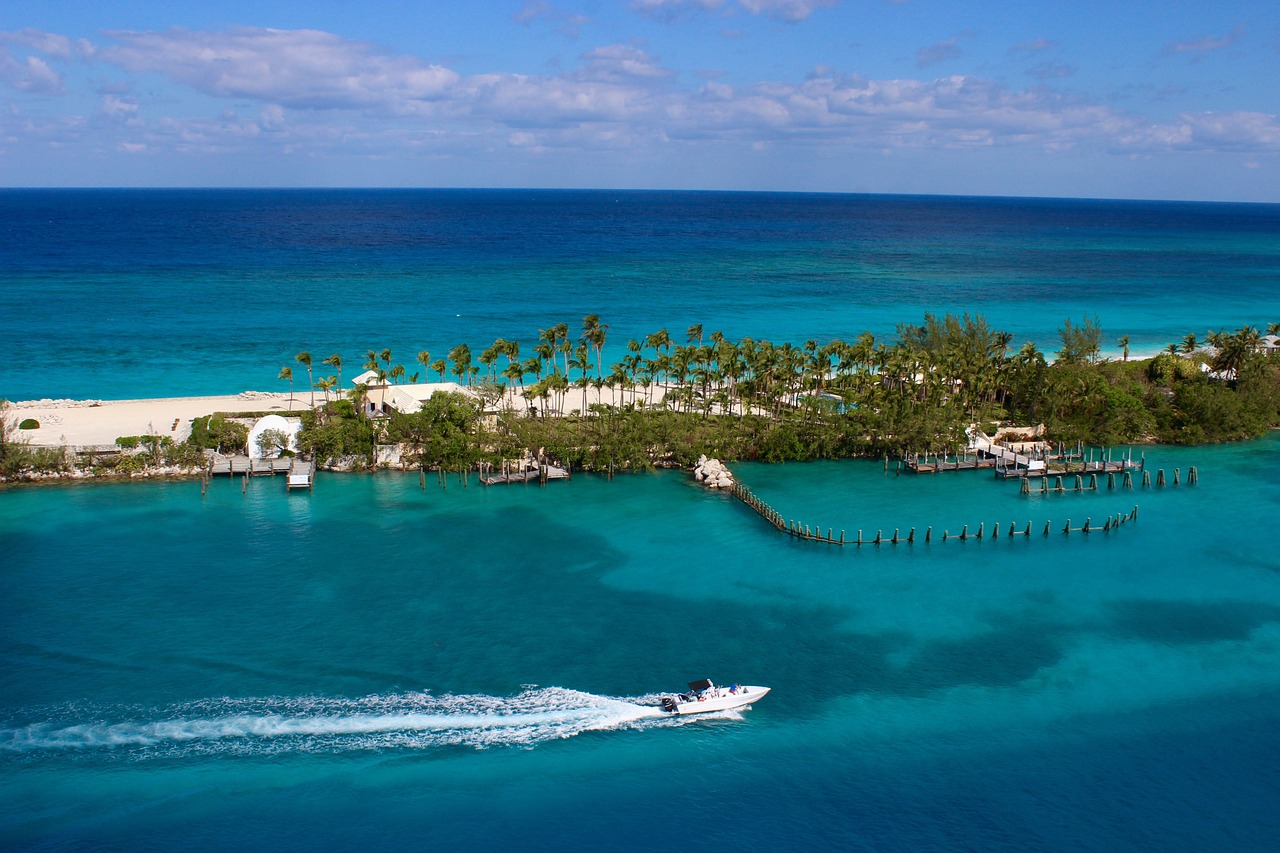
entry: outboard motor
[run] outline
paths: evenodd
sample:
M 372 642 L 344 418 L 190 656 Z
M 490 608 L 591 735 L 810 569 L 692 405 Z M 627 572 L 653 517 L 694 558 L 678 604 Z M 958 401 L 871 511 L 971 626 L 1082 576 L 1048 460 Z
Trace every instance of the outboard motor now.
M 677 702 L 672 696 L 664 696 L 662 699 L 662 710 L 666 712 L 675 712 L 677 709 Z

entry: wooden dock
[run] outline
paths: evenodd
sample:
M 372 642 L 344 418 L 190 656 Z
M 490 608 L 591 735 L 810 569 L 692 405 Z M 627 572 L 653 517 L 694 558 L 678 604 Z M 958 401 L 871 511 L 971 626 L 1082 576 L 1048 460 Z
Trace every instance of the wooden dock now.
M 215 476 L 243 477 L 245 485 L 241 489 L 247 488 L 247 479 L 254 477 L 282 475 L 286 477 L 286 489 L 313 488 L 315 468 L 313 461 L 292 457 L 284 457 L 267 459 L 259 458 L 251 459 L 244 455 L 224 456 L 210 456 L 202 482 L 202 492 L 207 489 L 208 481 Z
M 1132 452 L 1118 460 L 1112 460 L 1110 450 L 1099 451 L 1096 461 L 1093 449 L 1078 444 L 1075 448 L 1059 447 L 1056 452 L 1044 444 L 1038 452 L 1026 452 L 997 443 L 979 429 L 974 428 L 969 431 L 970 440 L 967 447 L 954 455 L 905 454 L 898 464 L 898 469 L 921 475 L 951 471 L 991 469 L 996 477 L 1021 479 L 1073 474 L 1120 474 L 1145 468 L 1145 456 L 1138 462 L 1133 461 Z
M 556 465 L 546 460 L 538 461 L 531 458 L 507 464 L 495 474 L 493 466 L 485 464 L 481 467 L 480 474 L 481 482 L 485 485 L 493 485 L 536 482 L 543 484 L 550 480 L 571 478 L 568 469 Z

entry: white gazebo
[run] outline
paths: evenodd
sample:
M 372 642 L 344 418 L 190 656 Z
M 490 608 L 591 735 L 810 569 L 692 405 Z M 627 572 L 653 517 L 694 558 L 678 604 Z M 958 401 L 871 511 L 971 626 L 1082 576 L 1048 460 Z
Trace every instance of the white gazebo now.
M 247 450 L 250 459 L 264 458 L 263 454 L 258 445 L 258 440 L 266 430 L 276 430 L 284 433 L 288 439 L 288 449 L 297 452 L 297 437 L 302 427 L 301 420 L 297 418 L 286 418 L 280 415 L 272 414 L 263 417 L 257 421 L 249 432 Z

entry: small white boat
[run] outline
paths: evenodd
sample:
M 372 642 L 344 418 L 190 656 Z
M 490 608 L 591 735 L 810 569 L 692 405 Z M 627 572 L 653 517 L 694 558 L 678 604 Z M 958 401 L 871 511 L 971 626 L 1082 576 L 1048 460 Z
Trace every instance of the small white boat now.
M 661 700 L 661 710 L 666 713 L 677 715 L 684 715 L 734 709 L 749 706 L 769 692 L 771 688 L 759 686 L 742 686 L 735 683 L 729 687 L 719 687 L 707 679 L 688 683 L 689 692 L 663 696 Z

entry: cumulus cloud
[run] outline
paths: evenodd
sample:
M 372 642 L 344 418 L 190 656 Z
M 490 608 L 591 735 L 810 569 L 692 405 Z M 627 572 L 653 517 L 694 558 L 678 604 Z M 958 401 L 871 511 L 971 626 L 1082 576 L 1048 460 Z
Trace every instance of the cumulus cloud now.
M 688 89 L 660 59 L 635 44 L 604 44 L 581 52 L 572 67 L 554 74 L 530 75 L 499 72 L 468 75 L 321 32 L 237 29 L 224 32 L 115 33 L 97 52 L 97 60 L 134 73 L 154 74 L 228 103 L 215 119 L 165 116 L 163 98 L 149 99 L 146 120 L 127 86 L 103 90 L 100 123 L 148 151 L 226 151 L 256 144 L 282 151 L 331 151 L 354 156 L 429 151 L 521 150 L 526 152 L 612 150 L 711 141 L 767 146 L 815 141 L 852 148 L 1037 146 L 1050 151 L 1085 144 L 1120 151 L 1276 151 L 1280 136 L 1275 115 L 1242 112 L 1187 115 L 1160 124 L 1040 84 L 1023 91 L 983 77 L 956 75 L 925 79 L 871 79 L 820 66 L 798 81 L 773 80 L 738 86 L 716 79 Z M 1069 69 L 1045 65 L 1044 78 L 1066 75 Z
M 1221 112 L 1183 113 L 1176 122 L 1151 124 L 1138 127 L 1120 136 L 1117 147 L 1121 150 L 1161 150 L 1229 152 L 1249 153 L 1254 152 L 1280 152 L 1280 120 L 1275 115 L 1246 111 Z

